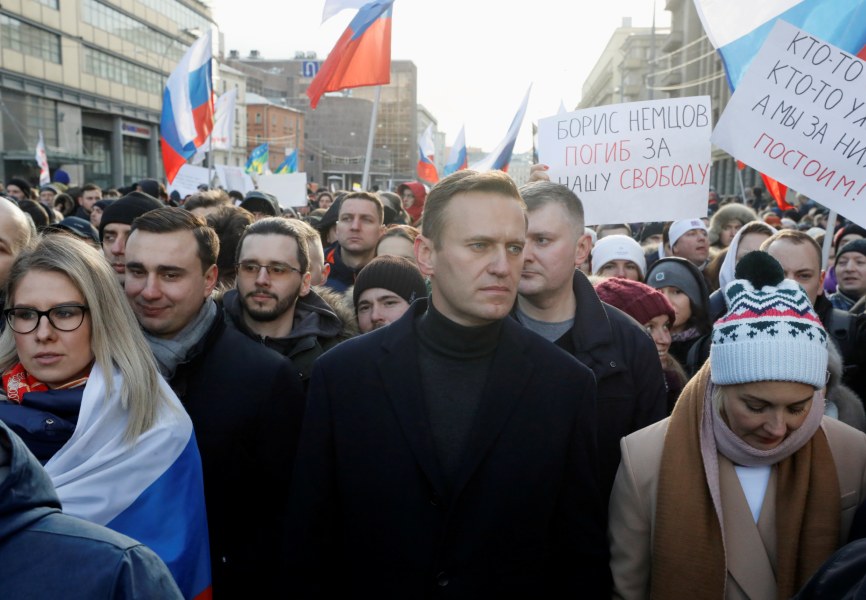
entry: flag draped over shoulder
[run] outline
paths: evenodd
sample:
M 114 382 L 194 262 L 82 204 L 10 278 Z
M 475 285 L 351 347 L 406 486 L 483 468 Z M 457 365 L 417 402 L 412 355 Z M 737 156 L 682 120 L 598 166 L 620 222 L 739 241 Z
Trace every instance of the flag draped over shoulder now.
M 46 150 L 42 131 L 40 129 L 38 136 L 38 140 L 35 153 L 35 160 L 40 168 L 39 183 L 40 186 L 50 184 L 50 173 Z
M 419 157 L 417 168 L 418 175 L 421 180 L 431 183 L 436 183 L 439 178 L 437 170 L 434 162 L 435 154 L 435 150 L 432 131 L 432 124 L 430 124 L 418 139 Z
M 375 0 L 363 5 L 337 42 L 306 91 L 311 103 L 311 107 L 315 109 L 322 95 L 327 92 L 357 87 L 390 83 L 391 29 L 391 11 L 394 0 Z
M 255 148 L 252 151 L 245 166 L 245 172 L 249 174 L 253 173 L 262 174 L 264 172 L 269 160 L 269 144 L 266 142 Z
M 531 84 L 504 138 L 494 150 L 484 158 L 470 166 L 471 169 L 478 171 L 501 170 L 507 172 L 508 168 L 519 131 L 527 109 L 531 88 Z
M 866 57 L 866 3 L 862 0 L 760 0 L 694 0 L 697 11 L 709 39 L 720 55 L 732 90 L 736 88 L 773 27 L 777 19 L 781 19 L 852 54 Z M 785 200 L 788 187 L 762 173 L 761 175 L 766 187 L 780 209 L 793 208 Z
M 214 111 L 212 69 L 212 33 L 209 29 L 189 48 L 168 79 L 163 97 L 163 106 L 160 125 L 161 145 L 167 181 L 171 183 L 188 158 L 193 156 L 197 148 L 202 146 L 214 127 Z
M 448 175 L 460 170 L 466 169 L 468 165 L 467 160 L 467 153 L 465 139 L 465 125 L 461 129 L 454 143 L 451 148 L 444 170 L 444 175 Z
M 170 401 L 160 410 L 155 424 L 131 445 L 124 438 L 129 413 L 122 405 L 121 395 L 122 381 L 119 371 L 113 374 L 112 394 L 106 398 L 106 379 L 99 365 L 94 365 L 84 390 L 77 424 L 71 438 L 45 465 L 66 513 L 109 528 L 139 541 L 152 549 L 167 565 L 185 598 L 203 600 L 211 598 L 210 560 L 201 463 L 191 421 L 171 388 L 160 378 L 160 390 Z
M 298 169 L 297 165 L 298 161 L 298 151 L 296 149 L 287 155 L 283 162 L 275 169 L 274 174 L 287 174 L 296 173 Z

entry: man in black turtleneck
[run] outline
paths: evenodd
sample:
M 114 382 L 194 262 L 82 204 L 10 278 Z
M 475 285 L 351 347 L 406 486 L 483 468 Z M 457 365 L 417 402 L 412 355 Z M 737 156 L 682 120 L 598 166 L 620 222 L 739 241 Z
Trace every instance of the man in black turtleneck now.
M 589 598 L 610 596 L 605 510 L 599 491 L 594 429 L 596 396 L 593 374 L 575 359 L 507 317 L 514 303 L 522 267 L 526 228 L 525 208 L 514 182 L 502 172 L 477 173 L 465 169 L 442 180 L 428 195 L 423 216 L 423 235 L 415 242 L 418 265 L 431 282 L 431 300 L 417 300 L 400 320 L 335 347 L 319 359 L 313 369 L 308 406 L 293 478 L 287 539 L 291 569 L 287 593 L 324 597 L 369 594 L 380 598 L 451 597 L 550 597 L 567 593 Z

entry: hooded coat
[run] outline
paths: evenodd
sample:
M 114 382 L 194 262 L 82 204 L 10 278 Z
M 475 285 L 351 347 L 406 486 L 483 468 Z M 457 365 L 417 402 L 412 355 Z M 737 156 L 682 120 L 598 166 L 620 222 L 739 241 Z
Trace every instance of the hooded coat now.
M 419 222 L 422 216 L 424 204 L 425 204 L 427 192 L 423 184 L 417 181 L 413 181 L 399 185 L 396 193 L 402 197 L 403 191 L 408 188 L 415 195 L 415 200 L 411 207 L 407 208 L 406 211 L 410 216 L 413 225 Z
M 0 579 L 3 598 L 56 598 L 88 600 L 94 598 L 146 598 L 179 599 L 183 598 L 166 566 L 153 551 L 136 541 L 108 529 L 62 513 L 59 500 L 49 477 L 21 440 L 0 422 Z

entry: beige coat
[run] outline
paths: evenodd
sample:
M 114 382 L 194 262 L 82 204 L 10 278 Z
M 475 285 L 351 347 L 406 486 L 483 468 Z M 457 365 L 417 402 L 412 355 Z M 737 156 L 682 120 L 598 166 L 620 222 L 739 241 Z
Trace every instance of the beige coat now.
M 622 458 L 610 501 L 609 536 L 615 598 L 638 599 L 649 597 L 650 585 L 652 540 L 654 529 L 658 479 L 668 418 L 628 436 L 621 441 Z M 776 587 L 774 571 L 776 554 L 775 517 L 775 468 L 771 476 L 758 523 L 756 527 L 732 463 L 720 455 L 719 463 L 728 573 L 725 597 L 729 599 L 776 600 Z M 822 422 L 836 466 L 840 484 L 841 510 L 840 546 L 845 543 L 856 510 L 866 497 L 866 435 L 834 419 L 825 417 Z

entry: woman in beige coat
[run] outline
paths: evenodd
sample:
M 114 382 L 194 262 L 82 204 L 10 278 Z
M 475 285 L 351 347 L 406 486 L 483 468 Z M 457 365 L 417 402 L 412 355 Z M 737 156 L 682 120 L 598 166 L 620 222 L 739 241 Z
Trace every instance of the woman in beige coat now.
M 622 460 L 610 502 L 611 566 L 617 598 L 738 598 L 761 599 L 790 598 L 845 540 L 855 511 L 866 495 L 866 435 L 823 415 L 824 389 L 827 378 L 827 336 L 805 293 L 794 281 L 784 280 L 781 268 L 768 254 L 756 252 L 744 257 L 737 269 L 737 279 L 724 290 L 729 312 L 715 324 L 710 359 L 683 391 L 671 417 L 622 439 Z

